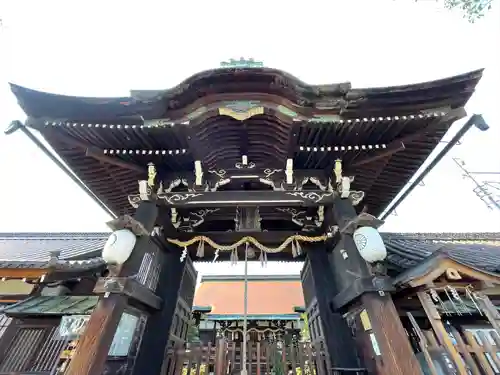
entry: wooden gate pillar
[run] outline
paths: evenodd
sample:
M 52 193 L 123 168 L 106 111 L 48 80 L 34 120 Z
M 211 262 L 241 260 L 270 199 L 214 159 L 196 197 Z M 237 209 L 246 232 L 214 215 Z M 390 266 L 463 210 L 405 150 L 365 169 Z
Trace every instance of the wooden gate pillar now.
M 333 298 L 338 291 L 336 285 L 325 244 L 311 245 L 307 249 L 307 257 L 301 273 L 303 292 L 306 305 L 306 312 L 308 316 L 309 330 L 312 342 L 315 346 L 322 344 L 326 345 L 326 349 L 330 363 L 328 367 L 353 368 L 360 367 L 355 343 L 347 323 L 340 313 L 333 310 L 330 305 Z
M 348 319 L 354 323 L 357 333 L 357 342 L 364 358 L 365 366 L 372 369 L 379 375 L 421 375 L 421 371 L 390 294 L 394 289 L 392 282 L 381 269 L 368 264 L 361 256 L 354 242 L 352 234 L 358 225 L 367 225 L 366 218 L 359 218 L 350 200 L 338 198 L 332 207 L 325 209 L 325 219 L 338 226 L 340 232 L 338 241 L 331 255 L 331 264 L 337 292 L 332 301 L 332 308 L 336 311 L 345 312 Z
M 148 317 L 145 330 L 142 336 L 139 352 L 131 375 L 156 374 L 168 374 L 166 367 L 163 371 L 162 366 L 171 366 L 175 364 L 168 361 L 174 359 L 166 354 L 169 349 L 175 349 L 184 344 L 191 318 L 191 312 L 196 284 L 197 274 L 189 256 L 181 263 L 179 259 L 180 253 L 179 249 L 172 249 L 170 253 L 165 254 L 165 258 L 160 276 L 157 293 L 163 300 L 162 308 Z
M 129 297 L 122 291 L 118 291 L 127 281 L 131 281 L 130 286 L 134 287 L 136 292 L 149 292 L 148 299 L 154 301 L 156 296 L 149 290 L 142 290 L 147 288 L 128 278 L 138 273 L 145 254 L 154 246 L 149 235 L 153 230 L 158 214 L 158 208 L 154 202 L 144 201 L 139 206 L 134 216 L 135 222 L 139 223 L 147 234 L 139 237 L 129 258 L 120 268 L 111 285 L 106 285 L 106 279 L 101 281 L 101 286 L 108 286 L 115 287 L 117 292 L 105 292 L 99 301 L 90 318 L 86 328 L 79 340 L 76 350 L 65 375 L 102 375 L 110 347 L 122 316 L 129 303 Z M 116 221 L 126 222 L 128 218 L 121 218 Z

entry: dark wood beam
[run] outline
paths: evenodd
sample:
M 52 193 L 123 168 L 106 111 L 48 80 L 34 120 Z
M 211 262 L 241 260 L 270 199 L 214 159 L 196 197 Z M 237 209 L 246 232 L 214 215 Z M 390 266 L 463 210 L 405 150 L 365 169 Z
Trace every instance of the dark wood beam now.
M 298 133 L 300 126 L 297 122 L 294 122 L 290 127 L 290 131 L 288 140 L 287 155 L 288 158 L 294 158 L 295 153 L 298 147 L 297 143 L 298 139 Z
M 391 156 L 397 152 L 405 150 L 405 143 L 408 144 L 421 138 L 431 131 L 433 131 L 444 122 L 461 118 L 466 115 L 464 108 L 452 109 L 446 116 L 438 117 L 431 121 L 424 127 L 420 130 L 397 139 L 388 144 L 386 148 L 374 154 L 372 154 L 352 163 L 348 168 L 356 168 L 385 158 Z
M 147 177 L 147 168 L 128 162 L 122 160 L 118 157 L 109 157 L 104 155 L 103 151 L 95 147 L 90 147 L 85 150 L 85 155 L 93 158 L 102 162 L 106 164 L 117 166 L 125 169 L 132 170 L 137 172 L 142 173 Z
M 226 168 L 228 169 L 217 168 L 217 170 L 204 170 L 204 180 L 216 182 L 221 179 L 236 179 L 239 181 L 244 181 L 259 180 L 259 178 L 280 179 L 285 179 L 285 174 L 286 164 L 281 165 L 270 165 L 265 168 L 259 168 L 259 167 L 248 169 Z M 329 177 L 322 169 L 297 169 L 293 171 L 295 178 L 313 177 L 323 181 Z M 166 173 L 163 177 L 164 185 L 168 186 L 168 182 L 180 179 L 188 181 L 194 180 L 194 172 L 179 171 Z M 270 174 L 271 170 L 275 173 Z
M 188 241 L 197 236 L 204 236 L 210 238 L 219 245 L 231 245 L 237 242 L 246 236 L 250 236 L 256 239 L 260 243 L 268 247 L 277 247 L 283 243 L 286 239 L 297 234 L 312 237 L 323 235 L 318 232 L 277 231 L 272 231 L 268 232 L 212 232 L 176 233 L 163 233 L 163 237 L 157 237 L 173 252 L 178 254 L 179 258 L 184 248 L 170 242 L 169 239 L 183 241 Z M 289 246 L 281 252 L 273 253 L 267 253 L 267 256 L 270 261 L 303 261 L 308 245 L 306 242 L 301 244 L 303 252 L 300 256 L 294 257 L 291 251 L 291 246 Z M 213 261 L 215 254 L 215 249 L 211 247 L 208 243 L 205 243 L 203 258 L 197 258 L 198 243 L 188 247 L 188 253 L 193 260 L 204 261 Z M 219 251 L 217 261 L 225 261 L 230 260 L 231 251 Z M 237 250 L 239 259 L 243 259 L 245 246 L 240 246 Z M 249 260 L 258 260 L 261 250 L 255 249 L 256 257 Z
M 98 280 L 94 289 L 94 293 L 99 295 L 107 293 L 121 294 L 138 302 L 141 303 L 151 309 L 156 310 L 160 309 L 162 301 L 153 291 L 137 281 L 129 277 L 103 277 Z
M 350 169 L 359 167 L 385 158 L 391 156 L 396 153 L 405 149 L 404 143 L 398 140 L 391 143 L 383 150 L 379 151 L 375 154 L 372 154 L 355 162 L 349 166 Z
M 279 206 L 283 207 L 296 206 L 313 207 L 323 205 L 333 204 L 335 193 L 315 190 L 293 191 L 210 191 L 165 193 L 161 193 L 157 196 L 159 204 L 170 207 L 225 207 L 248 206 Z M 129 196 L 129 201 L 140 201 L 140 196 Z
M 291 220 L 292 216 L 291 214 L 279 212 L 260 212 L 260 216 L 262 220 L 276 221 Z M 209 214 L 204 217 L 204 222 L 215 221 L 225 221 L 234 220 L 235 216 L 235 213 L 227 212 L 217 212 Z M 181 215 L 185 217 L 190 217 L 190 215 Z M 305 210 L 304 212 L 304 218 L 305 216 Z M 192 217 L 195 218 L 195 216 Z
M 305 247 L 304 245 L 302 254 L 296 257 L 294 257 L 289 247 L 281 252 L 273 253 L 267 253 L 267 257 L 268 261 L 295 262 L 303 262 L 305 258 Z M 203 257 L 197 257 L 197 249 L 194 245 L 188 248 L 188 254 L 194 262 L 214 262 L 216 250 L 209 246 L 205 246 Z M 230 261 L 231 251 L 219 251 L 216 261 Z M 243 261 L 245 254 L 245 246 L 242 246 L 237 249 L 238 259 Z M 249 259 L 249 261 L 259 261 L 260 251 L 261 250 L 255 249 L 255 257 Z M 183 249 L 179 249 L 179 259 Z
M 162 237 L 160 239 L 169 243 L 168 239 L 176 239 L 180 241 L 187 241 L 195 237 L 200 236 L 208 237 L 218 244 L 221 245 L 230 245 L 235 243 L 242 239 L 243 237 L 248 236 L 255 238 L 258 242 L 267 246 L 278 245 L 284 242 L 288 238 L 295 235 L 301 235 L 315 237 L 323 234 L 319 232 L 308 232 L 286 231 L 253 232 L 217 232 L 195 232 L 191 233 L 175 232 L 164 232 Z
M 58 140 L 66 144 L 79 149 L 85 152 L 85 156 L 90 157 L 104 163 L 120 167 L 126 169 L 136 171 L 140 173 L 144 173 L 146 177 L 147 167 L 142 167 L 133 163 L 122 160 L 117 157 L 110 157 L 105 155 L 103 150 L 100 149 L 85 142 L 79 140 L 71 136 L 63 134 L 61 131 L 56 131 L 55 129 L 49 132 Z
M 180 138 L 185 139 L 189 147 L 189 151 L 190 151 L 192 155 L 194 160 L 203 161 L 207 154 L 207 149 L 199 139 L 196 133 L 196 125 L 180 125 Z M 191 175 L 192 177 L 194 173 L 192 171 Z M 194 172 L 194 165 L 193 170 Z
M 242 123 L 240 129 L 240 138 L 239 142 L 240 154 L 243 155 L 248 155 L 249 149 L 249 142 L 248 125 L 246 121 L 242 121 Z

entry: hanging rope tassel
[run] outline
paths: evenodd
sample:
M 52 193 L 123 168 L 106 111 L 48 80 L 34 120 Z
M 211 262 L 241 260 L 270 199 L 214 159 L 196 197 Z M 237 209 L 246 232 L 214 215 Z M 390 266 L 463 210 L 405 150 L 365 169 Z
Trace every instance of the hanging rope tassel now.
M 264 252 L 264 267 L 267 267 L 267 252 Z
M 291 246 L 291 250 L 293 258 L 296 258 L 298 255 L 296 246 L 295 242 L 297 241 L 292 241 Z
M 303 252 L 300 244 L 298 240 L 294 241 L 296 242 L 296 247 L 297 255 L 301 255 Z
M 260 264 L 261 262 L 261 267 L 264 267 L 264 251 L 261 250 L 260 253 L 259 258 Z
M 238 261 L 238 251 L 236 247 L 234 250 L 234 264 L 237 265 Z
M 184 247 L 183 251 L 182 252 L 180 257 L 180 261 L 181 263 L 186 259 L 188 252 L 187 247 Z
M 204 249 L 205 241 L 201 240 L 203 241 L 200 241 L 198 246 L 196 256 L 199 258 L 203 258 L 204 256 Z
M 219 249 L 216 249 L 214 256 L 213 262 L 216 262 L 219 256 Z
M 230 258 L 231 265 L 236 265 L 238 261 L 238 259 L 237 248 L 235 248 L 234 250 L 233 248 Z

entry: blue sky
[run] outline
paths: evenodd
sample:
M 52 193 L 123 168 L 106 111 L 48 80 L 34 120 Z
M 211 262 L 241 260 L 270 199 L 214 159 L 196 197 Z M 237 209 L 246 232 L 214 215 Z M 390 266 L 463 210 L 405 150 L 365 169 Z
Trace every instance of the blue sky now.
M 498 3 L 487 17 L 471 26 L 459 13 L 446 10 L 439 1 L 385 0 L 313 1 L 307 9 L 302 2 L 251 1 L 240 6 L 234 1 L 129 2 L 109 0 L 105 2 L 7 0 L 0 11 L 3 21 L 0 37 L 2 56 L 0 63 L 0 123 L 6 127 L 11 120 L 25 118 L 7 87 L 8 80 L 35 89 L 80 96 L 124 96 L 131 89 L 160 89 L 170 87 L 198 71 L 218 67 L 220 61 L 245 56 L 264 61 L 266 66 L 285 70 L 310 83 L 329 83 L 350 80 L 354 87 L 381 86 L 413 83 L 445 77 L 485 67 L 485 75 L 467 109 L 469 113 L 483 113 L 491 128 L 486 134 L 473 129 L 424 181 L 425 185 L 416 189 L 387 221 L 383 231 L 500 231 L 500 212 L 491 212 L 472 192 L 473 185 L 462 177 L 450 157 L 460 157 L 475 171 L 500 171 L 500 137 L 498 100 L 500 87 L 500 7 Z M 0 135 L 0 192 L 3 199 L 0 220 L 0 231 L 106 231 L 107 215 L 30 142 L 21 132 L 8 136 Z M 499 176 L 480 176 L 487 180 L 500 180 Z

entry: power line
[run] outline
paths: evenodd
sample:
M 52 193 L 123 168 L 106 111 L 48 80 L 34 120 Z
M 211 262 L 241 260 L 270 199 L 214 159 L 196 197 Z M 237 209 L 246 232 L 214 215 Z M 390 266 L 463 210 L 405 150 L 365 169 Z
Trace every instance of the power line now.
M 458 167 L 464 172 L 463 176 L 467 178 L 473 182 L 476 186 L 472 191 L 486 204 L 489 209 L 496 209 L 500 211 L 500 183 L 493 181 L 479 181 L 473 176 L 479 174 L 500 174 L 500 173 L 478 172 L 472 172 L 468 171 L 463 160 L 459 158 L 453 158 L 453 160 Z

